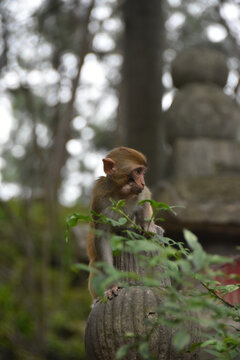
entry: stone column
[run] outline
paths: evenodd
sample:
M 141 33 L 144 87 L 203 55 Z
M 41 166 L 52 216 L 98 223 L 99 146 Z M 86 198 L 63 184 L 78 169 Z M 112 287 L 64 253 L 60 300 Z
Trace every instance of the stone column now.
M 239 212 L 240 206 L 240 108 L 234 100 L 223 91 L 227 80 L 228 72 L 226 57 L 219 51 L 204 47 L 182 51 L 172 63 L 172 75 L 177 91 L 172 104 L 166 115 L 167 139 L 172 147 L 171 161 L 169 166 L 170 181 L 160 185 L 158 193 L 158 198 L 169 203 L 184 205 L 186 209 L 178 210 L 179 217 L 173 221 L 198 227 L 214 224 L 224 225 L 231 223 L 238 226 L 240 222 Z

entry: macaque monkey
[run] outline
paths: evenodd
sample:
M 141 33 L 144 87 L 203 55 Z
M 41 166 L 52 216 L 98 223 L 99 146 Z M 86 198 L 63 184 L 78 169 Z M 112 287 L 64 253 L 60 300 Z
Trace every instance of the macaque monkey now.
M 108 207 L 111 206 L 110 198 L 116 201 L 121 200 L 126 201 L 123 210 L 136 224 L 140 226 L 145 230 L 162 235 L 164 230 L 152 222 L 150 223 L 145 219 L 150 219 L 152 215 L 152 209 L 150 203 L 146 202 L 140 206 L 138 204 L 140 201 L 151 198 L 151 194 L 148 188 L 145 184 L 144 175 L 147 168 L 146 157 L 141 153 L 133 149 L 123 147 L 119 147 L 112 150 L 103 160 L 103 165 L 106 176 L 102 176 L 97 180 L 94 188 L 92 197 L 91 210 L 98 214 L 103 214 L 108 217 L 117 220 L 120 216 L 118 213 L 113 211 Z M 87 252 L 90 261 L 88 265 L 93 266 L 96 261 L 105 262 L 113 266 L 113 256 L 108 233 L 115 230 L 108 225 L 91 223 L 92 232 L 90 231 L 87 241 Z M 118 295 L 119 287 L 116 283 L 106 290 L 105 294 L 110 301 L 113 297 Z M 96 295 L 92 289 L 91 282 L 93 274 L 90 272 L 89 281 L 89 291 L 96 302 Z M 103 230 L 102 235 L 94 235 L 94 229 Z

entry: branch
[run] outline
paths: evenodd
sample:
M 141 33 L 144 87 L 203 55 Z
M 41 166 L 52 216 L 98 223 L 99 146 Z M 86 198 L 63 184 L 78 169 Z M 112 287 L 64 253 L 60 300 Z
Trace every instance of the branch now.
M 202 282 L 201 283 L 208 291 L 209 292 L 221 302 L 225 305 L 232 308 L 234 308 L 236 307 L 231 304 L 227 302 L 218 295 L 215 291 L 216 290 L 211 289 L 205 284 Z
M 59 182 L 61 169 L 64 164 L 66 156 L 66 150 L 65 146 L 67 142 L 70 137 L 70 125 L 73 117 L 74 105 L 81 72 L 84 62 L 85 57 L 89 50 L 89 35 L 88 26 L 92 9 L 95 5 L 95 0 L 92 0 L 88 8 L 87 13 L 82 26 L 83 28 L 83 40 L 80 47 L 78 55 L 79 59 L 78 68 L 76 76 L 72 81 L 72 93 L 71 98 L 67 106 L 67 112 L 66 116 L 62 116 L 59 123 L 56 134 L 55 142 L 53 146 L 53 151 L 52 158 L 49 165 L 49 177 L 47 187 L 52 200 L 56 198 Z
M 225 28 L 228 34 L 228 35 L 234 43 L 235 43 L 238 54 L 240 54 L 238 39 L 237 38 L 233 33 L 231 29 L 228 24 L 228 23 L 224 17 L 221 13 L 221 7 L 225 2 L 225 0 L 220 0 L 219 4 L 217 6 L 218 11 L 219 15 L 220 22 Z
M 240 58 L 240 45 L 238 41 L 238 39 L 233 33 L 228 23 L 224 17 L 221 13 L 221 7 L 225 2 L 225 0 L 220 0 L 219 5 L 218 3 L 217 8 L 219 16 L 220 24 L 222 24 L 225 28 L 230 39 L 231 39 L 235 46 L 235 49 L 237 53 L 237 57 Z M 238 90 L 240 86 L 240 75 L 239 78 L 234 90 L 234 94 L 237 95 Z

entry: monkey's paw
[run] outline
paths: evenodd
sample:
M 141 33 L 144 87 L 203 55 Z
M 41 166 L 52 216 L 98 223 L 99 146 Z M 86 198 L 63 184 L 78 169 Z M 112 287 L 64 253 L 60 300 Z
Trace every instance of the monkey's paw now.
M 163 236 L 164 234 L 164 229 L 161 227 L 155 224 L 154 223 L 155 227 L 154 231 L 155 229 L 154 233 L 155 233 L 160 236 Z
M 113 285 L 112 287 L 104 292 L 105 295 L 108 300 L 112 300 L 114 297 L 118 296 L 119 292 L 122 288 L 121 287 L 117 285 Z
M 164 229 L 161 227 L 152 222 L 145 230 L 146 231 L 153 234 L 153 235 L 156 234 L 160 236 L 163 236 L 164 234 Z

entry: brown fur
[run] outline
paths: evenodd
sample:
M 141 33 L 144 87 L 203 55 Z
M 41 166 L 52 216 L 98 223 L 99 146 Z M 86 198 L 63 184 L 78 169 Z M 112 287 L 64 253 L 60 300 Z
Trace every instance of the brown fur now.
M 126 204 L 123 210 L 134 220 L 140 222 L 140 226 L 144 227 L 144 218 L 150 218 L 152 214 L 152 209 L 149 203 L 146 203 L 140 207 L 137 203 L 142 200 L 151 198 L 151 194 L 149 190 L 146 186 L 143 188 L 134 181 L 130 181 L 129 177 L 133 170 L 139 167 L 146 168 L 146 157 L 141 153 L 133 149 L 123 147 L 112 149 L 112 151 L 106 156 L 107 168 L 107 176 L 100 177 L 96 182 L 94 187 L 92 196 L 91 209 L 98 214 L 101 213 L 109 217 L 117 219 L 120 215 L 107 208 L 111 205 L 110 198 L 112 198 L 116 201 L 124 199 Z M 89 235 L 87 241 L 87 253 L 90 261 L 88 265 L 93 266 L 96 261 L 105 261 L 112 264 L 112 257 L 109 239 L 106 239 L 107 236 L 107 232 L 111 230 L 107 225 L 97 225 L 92 222 Z M 93 275 L 94 274 L 90 273 L 89 280 L 89 290 L 94 300 L 96 296 L 93 290 L 91 283 Z M 94 229 L 105 230 L 105 235 L 96 237 L 94 234 Z M 116 283 L 112 286 L 116 289 Z M 143 178 L 143 174 L 139 176 Z M 111 297 L 111 289 L 110 291 L 110 299 Z M 114 295 L 116 295 L 114 289 Z

